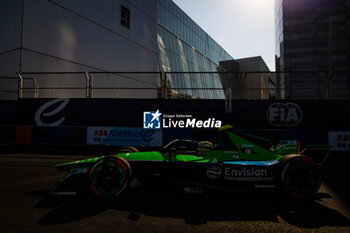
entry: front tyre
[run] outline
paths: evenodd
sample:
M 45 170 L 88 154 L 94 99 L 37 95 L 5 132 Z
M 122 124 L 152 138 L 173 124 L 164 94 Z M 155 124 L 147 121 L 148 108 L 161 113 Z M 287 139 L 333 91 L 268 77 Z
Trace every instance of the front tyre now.
M 321 184 L 321 175 L 318 167 L 311 158 L 301 155 L 294 154 L 296 155 L 287 155 L 281 159 L 283 165 L 281 175 L 281 184 L 283 191 L 292 197 L 301 199 L 302 198 L 309 198 L 317 192 Z
M 132 173 L 130 165 L 127 160 L 121 157 L 117 156 L 106 156 L 98 161 L 92 168 L 89 174 L 91 183 L 90 188 L 94 195 L 100 197 L 107 198 L 117 196 L 123 193 L 130 183 L 131 179 Z

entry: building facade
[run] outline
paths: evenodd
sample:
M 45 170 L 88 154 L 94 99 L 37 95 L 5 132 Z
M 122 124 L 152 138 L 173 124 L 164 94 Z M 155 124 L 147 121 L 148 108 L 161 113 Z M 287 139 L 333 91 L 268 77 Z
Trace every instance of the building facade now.
M 279 95 L 283 98 L 321 99 L 342 98 L 350 98 L 350 92 L 350 0 L 275 0 L 276 30 L 276 71 L 279 72 L 277 86 L 280 90 Z
M 234 59 L 171 0 L 107 0 L 102 2 L 93 0 L 15 0 L 11 1 L 1 0 L 0 5 L 1 18 L 0 27 L 2 34 L 0 45 L 0 87 L 0 98 L 17 99 L 18 80 L 17 73 L 22 73 L 22 85 L 23 97 L 78 97 L 83 98 L 87 96 L 87 88 L 94 88 L 89 94 L 92 97 L 119 98 L 157 98 L 160 94 L 158 89 L 163 85 L 171 89 L 167 95 L 184 96 L 196 98 L 224 98 L 221 81 L 218 74 L 190 73 L 168 73 L 164 76 L 164 72 L 212 72 L 223 71 L 218 61 Z M 104 73 L 116 70 L 119 73 Z M 98 72 L 91 75 L 83 72 Z
M 276 85 L 275 74 L 270 72 L 270 70 L 260 55 L 256 57 L 252 57 L 240 59 L 236 59 L 236 61 L 239 65 L 239 69 L 244 75 L 244 99 L 276 99 Z
M 177 94 L 187 96 L 192 96 L 198 98 L 224 98 L 223 88 L 220 75 L 216 73 L 187 73 L 190 72 L 221 72 L 225 70 L 219 65 L 220 61 L 229 60 L 233 59 L 230 55 L 173 2 L 170 0 L 158 0 L 158 34 L 159 56 L 160 69 L 164 72 L 179 72 L 166 74 L 166 86 L 173 88 L 173 94 Z
M 255 57 L 251 57 L 233 60 L 220 61 L 220 66 L 224 68 L 227 71 L 232 72 L 231 76 L 227 75 L 222 80 L 222 84 L 224 89 L 231 89 L 232 93 L 231 94 L 233 99 L 276 99 L 276 84 L 275 73 L 270 71 L 270 70 L 261 56 L 257 56 Z

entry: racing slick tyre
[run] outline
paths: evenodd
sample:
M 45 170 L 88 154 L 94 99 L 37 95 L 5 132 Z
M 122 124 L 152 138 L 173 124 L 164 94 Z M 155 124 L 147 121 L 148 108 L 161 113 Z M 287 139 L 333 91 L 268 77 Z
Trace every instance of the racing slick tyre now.
M 140 151 L 136 148 L 132 146 L 124 146 L 120 148 L 117 152 L 118 153 L 127 153 L 138 152 Z
M 89 173 L 90 179 L 90 188 L 93 194 L 99 197 L 107 198 L 117 196 L 123 193 L 130 183 L 131 182 L 132 172 L 131 167 L 128 161 L 121 157 L 117 156 L 106 156 L 98 161 L 92 168 Z
M 283 157 L 280 161 L 282 163 L 281 180 L 281 186 L 284 192 L 288 195 L 294 198 L 303 199 L 312 197 L 318 190 L 321 184 L 321 173 L 319 170 L 319 168 L 312 159 L 306 156 L 298 154 L 291 154 Z

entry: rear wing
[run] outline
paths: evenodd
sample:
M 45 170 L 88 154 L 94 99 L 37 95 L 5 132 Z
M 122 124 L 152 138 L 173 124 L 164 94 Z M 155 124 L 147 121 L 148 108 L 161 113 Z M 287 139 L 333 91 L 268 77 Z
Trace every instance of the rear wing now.
M 310 157 L 317 163 L 319 163 L 324 164 L 326 161 L 329 155 L 331 150 L 331 146 L 329 145 L 309 145 L 299 153 Z

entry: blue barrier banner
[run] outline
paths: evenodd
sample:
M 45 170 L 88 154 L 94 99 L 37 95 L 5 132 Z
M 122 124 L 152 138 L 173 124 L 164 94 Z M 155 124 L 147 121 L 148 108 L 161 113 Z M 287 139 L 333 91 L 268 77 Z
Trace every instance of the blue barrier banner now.
M 330 131 L 328 135 L 329 145 L 333 146 L 332 147 L 332 151 L 350 151 L 350 131 Z
M 65 145 L 82 145 L 86 143 L 86 127 L 79 127 L 59 126 L 32 126 L 32 144 Z
M 92 145 L 102 145 L 125 146 L 148 146 L 157 147 L 162 146 L 162 130 L 155 130 L 147 129 L 132 127 L 87 127 L 87 144 Z
M 284 129 L 331 130 L 350 130 L 350 110 L 348 100 L 233 100 L 231 113 L 225 113 L 225 100 L 187 99 L 141 99 L 109 99 L 89 98 L 80 99 L 76 98 L 66 99 L 30 99 L 25 98 L 14 101 L 0 100 L 0 125 L 45 126 L 67 126 L 144 127 L 144 123 L 151 125 L 158 117 L 144 120 L 144 114 L 158 111 L 163 114 L 159 119 L 166 115 L 170 116 L 179 114 L 190 115 L 198 120 L 204 121 L 214 118 L 221 121 L 221 125 L 230 124 L 240 129 Z M 173 119 L 167 118 L 167 125 Z

